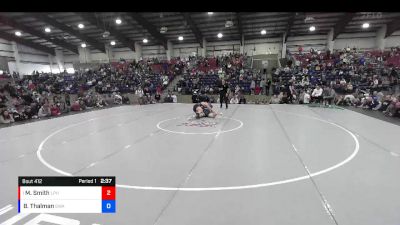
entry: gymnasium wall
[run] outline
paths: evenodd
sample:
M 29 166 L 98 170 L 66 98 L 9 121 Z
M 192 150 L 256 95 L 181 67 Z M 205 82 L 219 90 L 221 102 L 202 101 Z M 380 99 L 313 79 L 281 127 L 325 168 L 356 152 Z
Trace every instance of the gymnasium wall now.
M 29 47 L 17 44 L 18 51 L 20 59 L 20 63 L 18 69 L 20 72 L 20 74 L 31 74 L 34 70 L 38 71 L 58 73 L 60 72 L 60 68 L 59 68 L 54 56 L 50 58 L 48 54 L 31 48 Z M 16 59 L 15 61 L 14 51 L 12 43 L 4 39 L 0 39 L 0 56 L 7 57 L 8 65 L 8 70 L 12 73 L 17 70 Z M 73 71 L 72 63 L 65 62 L 65 66 L 69 71 Z M 76 57 L 76 55 L 73 56 Z
M 87 61 L 88 63 L 91 62 L 104 63 L 108 63 L 109 61 L 109 56 L 107 56 L 107 54 L 102 52 L 98 50 L 94 50 L 90 51 L 90 56 Z
M 400 46 L 400 31 L 397 31 L 395 32 L 390 36 L 386 38 L 385 44 L 385 48 L 397 47 Z
M 238 40 L 236 41 L 227 41 L 211 42 L 207 42 L 206 51 L 206 56 L 219 56 L 231 53 L 239 53 L 240 51 L 240 41 Z
M 189 57 L 190 56 L 200 55 L 202 54 L 202 50 L 199 43 L 185 43 L 183 44 L 177 44 L 173 46 L 173 57 L 177 57 L 179 56 L 185 58 Z
M 244 53 L 246 53 L 250 56 L 254 55 L 271 54 L 278 54 L 278 58 L 279 57 L 281 56 L 282 46 L 281 41 L 282 43 L 282 38 L 264 38 L 266 39 L 261 39 L 245 40 L 244 45 Z
M 267 38 L 261 39 L 245 40 L 244 44 L 243 51 L 249 55 L 272 54 L 277 54 L 279 58 L 281 57 L 282 45 L 282 38 Z M 342 34 L 337 37 L 334 44 L 334 49 L 342 49 L 346 47 L 356 47 L 364 50 L 375 49 L 376 47 L 375 33 L 367 33 Z M 299 46 L 303 47 L 304 51 L 308 51 L 311 47 L 317 50 L 325 50 L 327 45 L 327 35 L 307 35 L 291 37 L 289 36 L 286 44 L 289 51 L 297 51 Z M 218 56 L 231 53 L 240 53 L 240 41 L 221 41 L 213 42 L 207 42 L 206 53 L 207 56 Z M 202 51 L 198 43 L 173 44 L 172 57 L 178 57 L 176 56 L 187 57 L 190 55 L 201 55 Z M 150 58 L 157 57 L 162 59 L 166 59 L 166 52 L 162 46 L 143 45 L 142 48 L 142 58 Z M 135 58 L 135 52 L 121 49 L 110 57 L 111 62 L 122 58 L 130 60 Z M 400 33 L 399 31 L 386 39 L 386 48 L 397 46 L 400 44 Z
M 47 54 L 25 46 L 17 45 L 20 58 L 19 70 L 21 74 L 31 74 L 33 70 L 48 72 L 59 73 L 60 69 L 54 57 L 50 58 Z M 375 32 L 361 32 L 363 33 L 340 34 L 334 42 L 333 49 L 342 49 L 348 47 L 355 47 L 362 50 L 367 50 L 376 49 L 377 45 Z M 264 38 L 248 40 L 245 39 L 242 51 L 249 55 L 276 54 L 280 59 L 282 50 L 282 37 Z M 304 51 L 308 51 L 311 47 L 317 50 L 325 50 L 327 45 L 327 35 L 304 35 L 302 36 L 289 36 L 286 45 L 287 49 L 293 52 L 297 51 L 299 46 L 303 47 Z M 91 62 L 95 62 L 106 63 L 110 61 L 117 61 L 122 58 L 128 60 L 138 59 L 140 53 L 134 52 L 127 48 L 113 48 L 111 52 L 107 54 L 96 50 L 85 49 L 87 53 L 85 60 Z M 219 56 L 225 54 L 241 52 L 240 41 L 222 41 L 207 42 L 205 52 L 206 56 Z M 171 57 L 187 57 L 190 55 L 202 55 L 203 50 L 198 43 L 183 43 L 173 45 L 173 49 L 171 52 Z M 141 54 L 142 58 L 152 58 L 167 59 L 167 51 L 160 45 L 149 45 L 141 45 Z M 16 71 L 16 65 L 14 55 L 13 44 L 0 38 L 0 56 L 6 57 L 8 61 L 8 67 L 11 72 Z M 64 66 L 69 72 L 73 72 L 73 64 L 81 62 L 84 56 L 75 54 L 68 51 L 64 50 Z M 400 30 L 385 39 L 385 49 L 389 49 L 400 45 Z
M 365 32 L 361 33 L 343 34 L 338 35 L 334 43 L 334 49 L 342 49 L 347 47 L 354 48 L 354 47 L 361 50 L 371 50 L 376 49 L 376 33 L 370 32 Z
M 142 57 L 145 58 L 157 58 L 161 60 L 167 60 L 166 51 L 163 46 L 159 45 L 143 45 L 142 48 Z
M 69 63 L 67 64 L 79 63 L 79 59 L 78 55 L 71 53 L 66 53 L 65 51 L 63 52 L 64 56 L 64 62 L 65 64 Z
M 132 61 L 130 60 L 136 59 L 136 53 L 128 48 L 114 48 L 111 55 L 110 56 L 110 61 L 117 61 L 122 58 L 126 60 Z
M 312 48 L 316 50 L 324 50 L 326 49 L 327 41 L 327 35 L 306 35 L 304 36 L 289 36 L 287 39 L 286 48 L 291 52 L 297 52 L 299 46 L 302 46 L 303 50 L 304 51 L 308 51 Z

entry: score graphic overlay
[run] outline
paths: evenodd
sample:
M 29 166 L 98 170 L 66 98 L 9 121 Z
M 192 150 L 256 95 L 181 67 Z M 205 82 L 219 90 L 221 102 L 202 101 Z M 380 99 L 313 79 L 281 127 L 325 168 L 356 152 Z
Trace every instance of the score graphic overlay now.
M 116 184 L 115 177 L 18 177 L 18 213 L 116 213 Z

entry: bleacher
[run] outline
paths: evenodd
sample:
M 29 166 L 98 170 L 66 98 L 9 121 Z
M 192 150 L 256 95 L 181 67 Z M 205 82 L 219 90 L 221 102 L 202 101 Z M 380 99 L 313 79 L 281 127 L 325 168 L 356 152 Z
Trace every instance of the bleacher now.
M 182 89 L 182 94 L 191 94 L 193 89 L 204 90 L 211 94 L 216 93 L 218 84 L 219 86 L 220 77 L 223 77 L 227 81 L 230 88 L 233 91 L 238 84 L 244 94 L 248 94 L 252 91 L 250 89 L 251 79 L 253 74 L 249 67 L 251 64 L 251 58 L 240 55 L 229 55 L 229 56 L 206 58 L 189 57 L 189 61 L 191 65 L 190 70 L 190 74 L 183 76 L 184 82 L 178 82 L 178 87 Z M 199 77 L 199 83 L 194 84 L 193 80 Z M 241 75 L 240 70 L 245 69 L 245 73 Z M 261 81 L 257 78 L 257 84 Z M 211 92 L 206 90 L 212 90 Z
M 367 90 L 371 89 L 378 90 L 389 90 L 390 86 L 389 75 L 391 66 L 397 71 L 400 58 L 399 56 L 389 56 L 389 52 L 376 51 L 354 52 L 347 52 L 335 52 L 329 55 L 325 52 L 317 53 L 318 52 L 299 54 L 297 53 L 291 54 L 295 60 L 295 62 L 292 68 L 287 68 L 286 72 L 282 70 L 272 76 L 273 82 L 278 82 L 285 85 L 290 82 L 294 82 L 295 86 L 300 86 L 300 82 L 305 78 L 310 80 L 310 87 L 313 87 L 317 84 L 332 84 L 335 89 L 340 92 L 340 88 L 339 81 L 343 79 L 348 83 L 351 82 L 354 89 L 358 88 L 362 90 Z M 379 84 L 374 86 L 371 83 L 375 76 L 378 76 Z

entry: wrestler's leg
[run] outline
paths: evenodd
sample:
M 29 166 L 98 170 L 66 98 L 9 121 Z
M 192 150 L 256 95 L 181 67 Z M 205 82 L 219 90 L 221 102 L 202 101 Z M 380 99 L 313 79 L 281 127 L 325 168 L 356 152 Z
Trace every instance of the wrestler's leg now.
M 214 118 L 218 115 L 216 114 L 218 113 L 212 112 L 208 114 L 208 117 L 213 118 Z

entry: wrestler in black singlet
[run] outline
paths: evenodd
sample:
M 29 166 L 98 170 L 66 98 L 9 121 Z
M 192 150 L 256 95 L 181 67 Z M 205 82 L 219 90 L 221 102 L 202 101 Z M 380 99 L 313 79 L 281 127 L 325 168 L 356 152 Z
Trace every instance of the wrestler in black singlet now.
M 195 112 L 197 117 L 199 117 L 199 116 L 196 112 L 196 108 L 200 106 L 203 110 L 205 117 L 208 117 L 209 113 L 211 113 L 210 109 L 209 109 L 206 107 L 205 107 L 199 103 L 196 103 L 193 107 L 193 111 Z
M 196 108 L 200 106 L 200 107 L 203 106 L 199 103 L 195 103 L 197 104 L 194 104 L 193 109 L 194 112 L 196 112 Z

